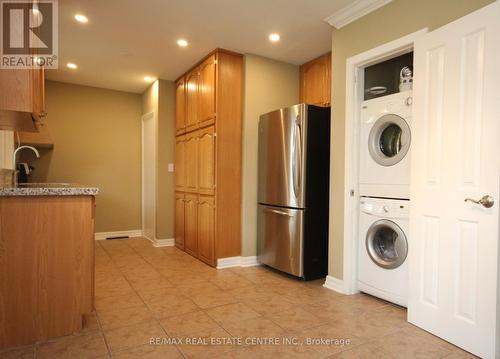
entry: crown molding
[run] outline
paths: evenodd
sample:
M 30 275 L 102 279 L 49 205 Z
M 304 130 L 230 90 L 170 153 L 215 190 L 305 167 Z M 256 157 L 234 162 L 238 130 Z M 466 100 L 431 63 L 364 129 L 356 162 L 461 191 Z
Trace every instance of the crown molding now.
M 393 0 L 356 0 L 332 14 L 323 21 L 325 21 L 337 29 L 339 29 L 359 19 L 383 6 L 391 2 Z

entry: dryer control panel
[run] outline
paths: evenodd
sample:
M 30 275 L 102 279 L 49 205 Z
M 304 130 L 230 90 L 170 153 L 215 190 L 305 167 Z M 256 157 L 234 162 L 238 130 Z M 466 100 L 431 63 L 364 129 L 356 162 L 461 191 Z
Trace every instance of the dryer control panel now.
M 360 210 L 367 214 L 385 218 L 396 218 L 407 219 L 409 216 L 409 211 L 410 201 L 408 200 L 389 199 L 381 198 L 361 197 L 360 202 Z

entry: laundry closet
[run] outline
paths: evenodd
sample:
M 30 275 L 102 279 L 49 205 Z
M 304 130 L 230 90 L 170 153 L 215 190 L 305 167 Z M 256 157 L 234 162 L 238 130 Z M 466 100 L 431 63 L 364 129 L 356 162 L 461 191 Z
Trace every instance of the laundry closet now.
M 345 140 L 343 293 L 351 294 L 361 291 L 407 307 L 409 322 L 480 357 L 500 358 L 498 295 L 500 286 L 499 245 L 499 217 L 498 201 L 500 190 L 498 135 L 500 128 L 497 109 L 500 99 L 498 90 L 500 54 L 498 43 L 500 2 L 496 2 L 433 31 L 425 28 L 351 57 L 346 61 L 346 103 Z
M 358 276 L 357 286 L 359 290 L 406 307 L 407 306 L 408 270 L 407 258 L 409 247 L 408 243 L 410 195 L 410 165 L 413 73 L 413 52 L 409 52 L 364 68 L 364 86 L 363 100 L 360 105 L 359 148 L 359 192 L 360 198 L 359 211 Z

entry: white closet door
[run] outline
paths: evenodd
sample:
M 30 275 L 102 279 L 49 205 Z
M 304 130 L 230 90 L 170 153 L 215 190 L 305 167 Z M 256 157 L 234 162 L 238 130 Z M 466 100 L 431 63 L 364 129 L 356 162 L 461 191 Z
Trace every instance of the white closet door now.
M 500 106 L 500 5 L 498 1 L 424 36 L 415 43 L 415 66 L 414 105 L 412 136 L 411 222 L 410 227 L 410 292 L 408 313 L 410 322 L 464 349 L 484 358 L 498 358 L 499 333 L 497 327 L 499 230 Z M 488 194 L 495 203 L 491 208 L 464 200 L 468 198 L 478 200 Z

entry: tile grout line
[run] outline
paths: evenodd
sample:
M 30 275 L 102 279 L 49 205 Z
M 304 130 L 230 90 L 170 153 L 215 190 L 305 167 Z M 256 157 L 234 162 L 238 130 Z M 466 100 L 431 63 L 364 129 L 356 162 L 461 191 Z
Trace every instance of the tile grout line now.
M 109 256 L 112 262 L 113 262 L 113 266 L 119 271 L 121 275 L 128 284 L 132 290 L 140 299 L 143 304 L 148 310 L 152 314 L 151 310 L 140 294 L 130 282 L 128 278 L 127 278 L 122 270 L 117 264 L 114 259 L 112 254 L 110 254 L 106 248 L 103 248 Z M 168 337 L 168 335 L 156 316 L 153 315 L 152 318 L 160 327 L 166 336 Z M 143 259 L 141 255 L 132 247 L 127 243 L 126 242 L 127 247 L 131 249 L 137 256 L 142 258 Z M 118 352 L 126 350 L 131 348 L 132 347 L 127 347 L 120 350 Z M 111 351 L 109 348 L 111 359 L 112 357 Z M 104 332 L 103 330 L 103 334 L 105 338 Z
M 163 278 L 165 277 L 139 252 L 134 248 L 127 243 L 126 243 L 128 247 L 132 249 L 136 254 L 137 255 L 144 260 Z M 125 276 L 124 276 L 127 281 L 136 294 L 137 295 L 138 295 L 141 300 L 148 309 L 150 311 L 151 311 L 150 307 L 148 305 L 134 287 Z M 166 336 L 170 338 L 171 337 L 161 323 L 160 318 L 159 320 L 157 316 L 153 315 L 154 319 L 161 328 Z M 187 358 L 184 354 L 182 350 L 176 345 L 178 344 L 174 344 L 174 346 L 179 353 L 185 358 Z M 175 287 L 175 285 L 169 281 L 170 284 Z M 118 268 L 122 274 L 123 276 L 123 273 L 120 268 Z M 168 278 L 164 278 L 167 280 L 168 282 Z
M 107 340 L 105 334 L 104 336 L 104 331 L 101 324 L 99 315 L 96 306 L 95 308 L 95 313 L 99 328 L 107 349 L 108 350 L 108 354 L 111 359 L 113 358 L 113 356 L 111 352 L 110 347 Z M 102 247 L 100 248 L 104 251 L 111 261 L 112 261 L 112 259 L 108 252 L 107 252 L 105 248 L 104 249 L 100 243 L 98 245 Z M 95 298 L 94 301 L 95 303 Z

